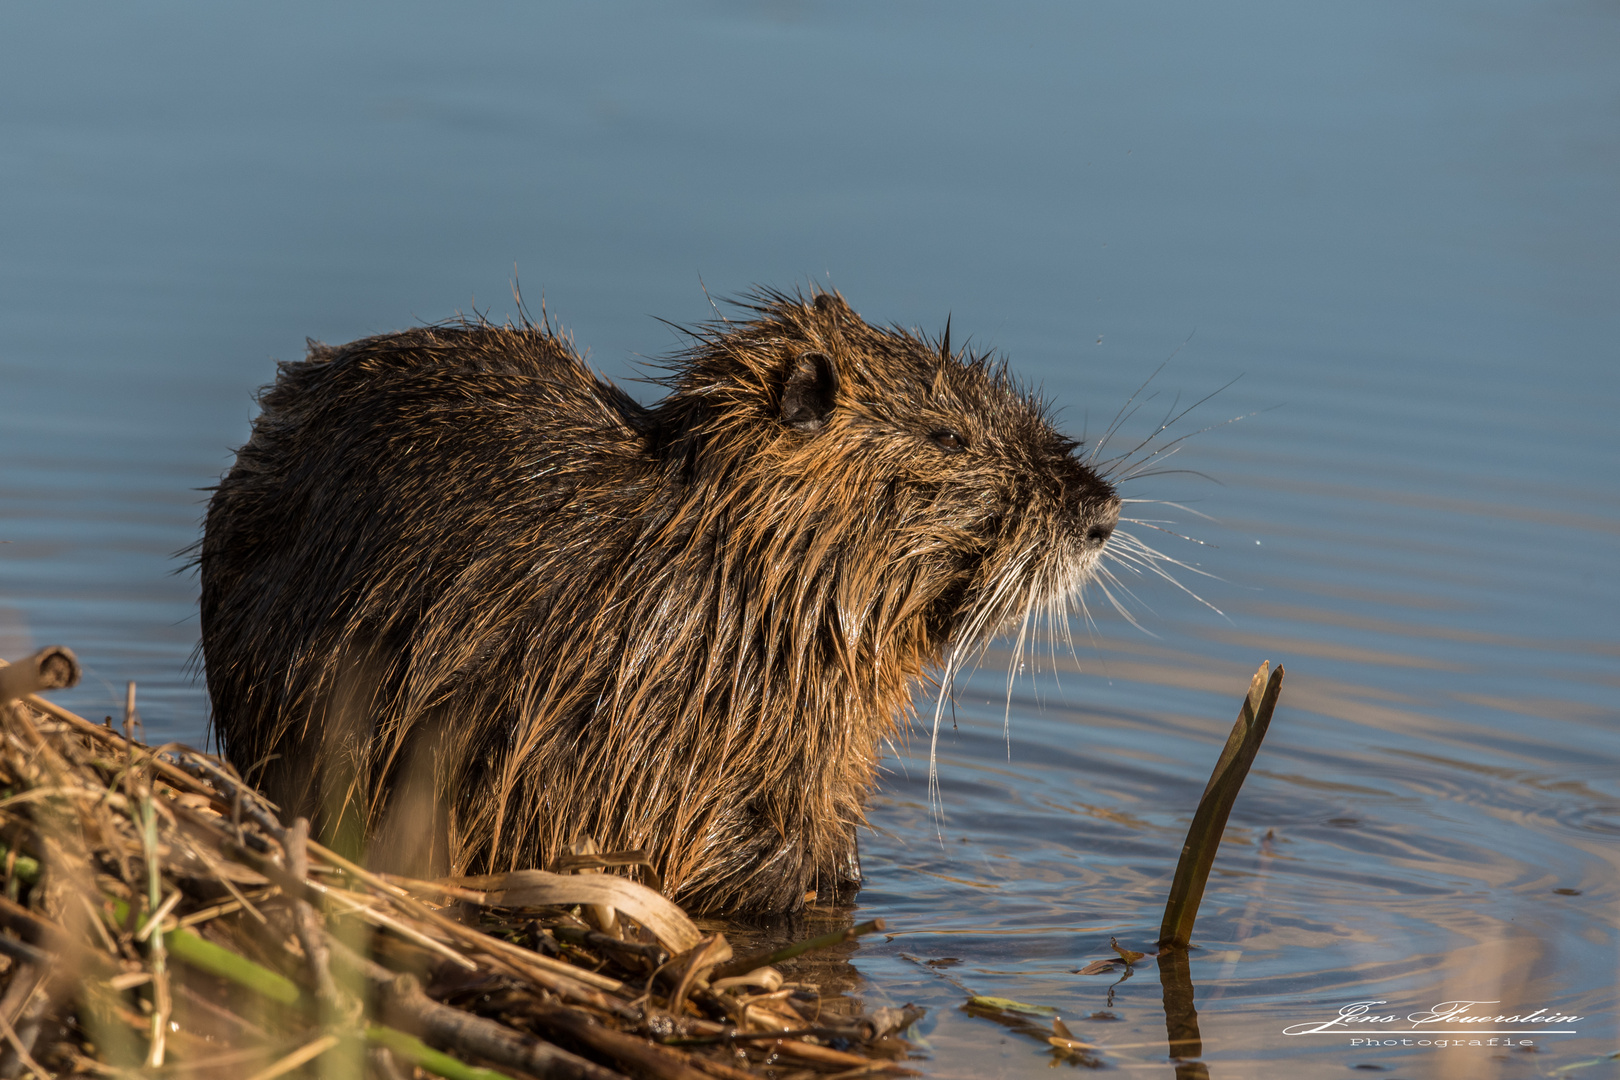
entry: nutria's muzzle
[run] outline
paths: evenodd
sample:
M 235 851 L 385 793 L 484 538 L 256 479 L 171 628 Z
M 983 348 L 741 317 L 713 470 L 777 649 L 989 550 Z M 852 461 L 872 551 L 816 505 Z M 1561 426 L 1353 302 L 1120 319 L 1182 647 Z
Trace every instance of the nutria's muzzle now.
M 1089 498 L 1083 508 L 1085 527 L 1083 546 L 1087 552 L 1100 550 L 1112 535 L 1120 516 L 1121 500 L 1106 487 L 1107 494 L 1100 499 Z

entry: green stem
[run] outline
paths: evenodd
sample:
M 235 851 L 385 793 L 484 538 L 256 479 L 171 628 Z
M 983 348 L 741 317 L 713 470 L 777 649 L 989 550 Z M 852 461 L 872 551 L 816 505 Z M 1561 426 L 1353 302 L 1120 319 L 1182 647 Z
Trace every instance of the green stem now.
M 41 865 L 38 859 L 18 852 L 12 865 L 12 876 L 17 879 L 32 884 L 37 883 L 41 869 Z M 0 844 L 0 864 L 10 855 L 10 850 L 5 844 Z
M 469 1065 L 429 1047 L 419 1039 L 393 1028 L 372 1024 L 367 1026 L 365 1036 L 368 1043 L 383 1047 L 427 1071 L 452 1080 L 512 1080 L 507 1075 L 487 1068 Z
M 295 1005 L 300 1001 L 301 991 L 293 981 L 221 946 L 206 940 L 187 929 L 176 929 L 165 933 L 164 942 L 169 954 L 204 972 L 225 978 L 283 1005 Z M 115 917 L 121 925 L 129 918 L 129 908 L 127 903 L 114 897 L 109 897 Z M 137 930 L 144 928 L 144 918 Z

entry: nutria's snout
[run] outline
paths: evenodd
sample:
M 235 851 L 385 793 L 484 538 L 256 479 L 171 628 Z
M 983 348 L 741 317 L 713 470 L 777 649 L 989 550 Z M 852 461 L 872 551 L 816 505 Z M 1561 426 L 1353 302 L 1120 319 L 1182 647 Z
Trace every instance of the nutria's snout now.
M 1063 479 L 1064 494 L 1075 533 L 1080 537 L 1081 551 L 1087 555 L 1096 555 L 1112 536 L 1120 518 L 1121 502 L 1113 486 L 1071 453 L 1064 462 Z
M 1086 518 L 1088 522 L 1084 534 L 1084 547 L 1089 552 L 1100 550 L 1111 537 L 1119 520 L 1121 500 L 1109 489 L 1107 494 L 1099 501 L 1094 502 L 1089 508 Z

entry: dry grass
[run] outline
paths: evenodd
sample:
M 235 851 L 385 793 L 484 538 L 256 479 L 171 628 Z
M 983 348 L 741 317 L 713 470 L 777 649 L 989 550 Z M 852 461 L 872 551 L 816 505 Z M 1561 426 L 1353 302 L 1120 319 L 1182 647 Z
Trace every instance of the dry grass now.
M 37 695 L 76 680 L 77 666 L 68 650 L 50 649 L 0 670 L 0 1070 L 0 1075 L 159 1076 L 264 1080 L 285 1076 L 397 1078 L 426 1074 L 482 1080 L 500 1077 L 647 1078 L 860 1076 L 899 1072 L 910 1048 L 897 1034 L 919 1014 L 909 1008 L 823 1015 L 818 987 L 786 980 L 776 967 L 790 951 L 735 957 L 723 933 L 703 933 L 674 903 L 611 868 L 636 872 L 637 853 L 578 852 L 554 870 L 430 882 L 375 875 L 309 839 L 304 821 L 283 825 L 272 806 L 219 760 L 179 744 L 150 747 L 70 713 Z M 823 946 L 880 926 L 868 923 L 810 943 Z

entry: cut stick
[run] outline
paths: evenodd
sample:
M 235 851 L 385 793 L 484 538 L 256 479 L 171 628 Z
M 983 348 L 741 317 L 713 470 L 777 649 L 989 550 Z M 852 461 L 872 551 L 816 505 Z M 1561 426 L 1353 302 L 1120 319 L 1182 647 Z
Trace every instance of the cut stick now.
M 52 646 L 41 650 L 33 655 L 10 664 L 0 661 L 0 705 L 41 691 L 68 688 L 77 685 L 81 673 L 80 666 L 73 651 L 63 646 Z
M 1197 808 L 1185 841 L 1165 909 L 1158 944 L 1161 949 L 1186 949 L 1190 943 L 1192 930 L 1209 875 L 1230 811 L 1268 728 L 1280 691 L 1285 669 L 1280 665 L 1268 675 L 1269 662 L 1263 662 L 1254 676 L 1238 716 Z

